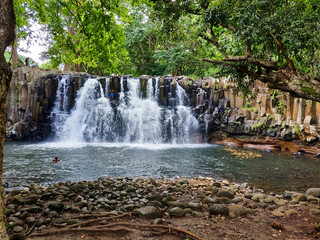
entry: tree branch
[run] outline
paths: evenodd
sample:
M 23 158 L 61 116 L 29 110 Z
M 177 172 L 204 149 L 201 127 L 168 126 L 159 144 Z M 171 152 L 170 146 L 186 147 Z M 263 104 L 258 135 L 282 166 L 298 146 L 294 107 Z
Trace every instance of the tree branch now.
M 63 6 L 66 7 L 66 8 L 70 14 L 74 17 L 76 21 L 79 25 L 83 31 L 86 36 L 90 39 L 90 35 L 88 34 L 87 33 L 84 27 L 78 19 L 65 3 L 64 3 L 59 0 L 55 0 Z
M 281 36 L 278 33 L 276 37 L 271 31 L 270 33 L 272 37 L 276 42 L 276 44 L 278 48 L 285 57 L 287 63 L 287 67 L 292 71 L 295 72 L 296 70 L 293 62 L 288 56 L 283 43 L 282 42 Z

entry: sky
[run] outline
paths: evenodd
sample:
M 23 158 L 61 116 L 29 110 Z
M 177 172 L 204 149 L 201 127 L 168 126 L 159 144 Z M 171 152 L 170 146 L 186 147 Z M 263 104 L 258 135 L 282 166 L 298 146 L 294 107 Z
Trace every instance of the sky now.
M 45 37 L 47 36 L 47 33 L 41 29 L 39 24 L 33 23 L 31 26 L 31 30 L 37 34 L 34 34 L 33 38 L 27 38 L 27 40 L 19 40 L 18 54 L 31 58 L 36 61 L 39 65 L 40 65 L 46 62 L 41 58 L 41 53 L 46 50 L 46 45 L 47 45 Z

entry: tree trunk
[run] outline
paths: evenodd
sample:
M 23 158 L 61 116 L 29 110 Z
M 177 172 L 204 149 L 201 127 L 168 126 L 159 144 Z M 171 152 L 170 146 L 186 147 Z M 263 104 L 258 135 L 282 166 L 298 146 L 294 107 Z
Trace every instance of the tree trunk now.
M 64 67 L 63 71 L 71 71 L 71 64 L 65 63 L 64 62 Z
M 19 63 L 18 50 L 18 41 L 17 37 L 16 38 L 12 47 L 12 64 L 15 65 L 19 64 L 20 62 Z M 15 30 L 15 36 L 18 36 L 16 34 L 16 28 Z
M 0 239 L 5 240 L 9 240 L 6 230 L 5 208 L 4 197 L 4 191 L 2 178 L 3 176 L 3 147 L 5 135 L 5 110 L 6 98 L 9 85 L 10 81 L 12 77 L 12 73 L 11 66 L 6 61 L 4 55 L 6 48 L 14 41 L 15 33 L 14 35 L 15 23 L 15 18 L 12 0 L 1 0 L 0 3 Z

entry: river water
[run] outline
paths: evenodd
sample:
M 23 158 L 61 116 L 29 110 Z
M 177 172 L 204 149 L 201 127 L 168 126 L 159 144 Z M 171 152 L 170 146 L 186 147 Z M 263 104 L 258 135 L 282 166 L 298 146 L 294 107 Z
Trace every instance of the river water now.
M 206 176 L 238 182 L 247 182 L 252 186 L 278 192 L 285 190 L 304 190 L 309 187 L 320 186 L 320 164 L 319 160 L 275 153 L 259 152 L 263 156 L 246 159 L 240 159 L 220 146 L 205 144 L 198 144 L 194 137 L 199 133 L 200 126 L 189 103 L 188 96 L 179 84 L 172 85 L 169 81 L 165 88 L 159 84 L 159 78 L 149 79 L 145 90 L 141 92 L 141 83 L 139 79 L 131 78 L 127 79 L 121 78 L 121 91 L 117 93 L 117 99 L 113 102 L 109 95 L 110 78 L 105 78 L 104 84 L 94 78 L 87 79 L 83 86 L 77 93 L 74 107 L 69 106 L 70 88 L 70 76 L 64 74 L 59 82 L 54 108 L 51 113 L 51 124 L 53 131 L 52 141 L 39 143 L 7 142 L 4 147 L 4 181 L 8 183 L 10 188 L 27 186 L 32 183 L 41 184 L 47 184 L 58 182 L 88 180 L 95 180 L 100 177 L 111 176 L 169 178 Z M 57 155 L 62 161 L 57 164 L 51 164 L 52 159 Z M 162 97 L 167 97 L 167 105 L 162 102 Z M 161 91 L 168 94 L 161 97 Z
M 58 182 L 88 180 L 95 180 L 100 177 L 113 176 L 167 178 L 204 176 L 233 181 L 241 183 L 248 182 L 250 186 L 257 187 L 280 193 L 285 190 L 296 190 L 303 191 L 310 187 L 320 186 L 320 160 L 281 154 L 256 151 L 263 157 L 240 159 L 232 155 L 221 146 L 205 144 L 143 144 L 121 143 L 82 143 L 62 142 L 28 143 L 7 142 L 4 147 L 4 182 L 8 183 L 10 188 L 26 186 L 32 183 L 41 184 L 47 184 Z M 51 164 L 52 159 L 58 155 L 62 162 L 56 164 Z

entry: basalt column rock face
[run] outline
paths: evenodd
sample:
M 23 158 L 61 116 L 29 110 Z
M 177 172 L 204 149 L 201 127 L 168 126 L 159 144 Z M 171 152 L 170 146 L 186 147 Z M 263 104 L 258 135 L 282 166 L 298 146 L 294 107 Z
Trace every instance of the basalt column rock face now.
M 216 79 L 212 78 L 206 78 L 199 80 L 193 80 L 185 76 L 175 78 L 179 83 L 189 94 L 192 105 L 195 109 L 195 112 L 202 125 L 202 129 L 205 140 L 210 142 L 215 136 L 215 131 L 221 131 L 231 136 L 239 135 L 262 136 L 280 139 L 290 141 L 295 139 L 307 142 L 313 142 L 318 143 L 320 136 L 320 103 L 313 101 L 300 98 L 296 98 L 289 93 L 278 90 L 271 89 L 265 84 L 259 81 L 255 81 L 251 88 L 252 96 L 244 99 L 242 93 L 236 91 L 236 84 L 227 78 Z
M 41 140 L 49 136 L 51 130 L 50 123 L 50 117 L 51 111 L 54 106 L 54 102 L 56 98 L 57 90 L 60 81 L 64 73 L 54 70 L 45 70 L 23 66 L 24 67 L 18 67 L 13 69 L 13 78 L 10 84 L 9 91 L 7 97 L 6 116 L 7 120 L 6 129 L 7 127 L 6 138 L 13 140 Z M 70 77 L 68 92 L 69 107 L 72 108 L 78 89 L 83 85 L 85 74 L 76 74 Z

